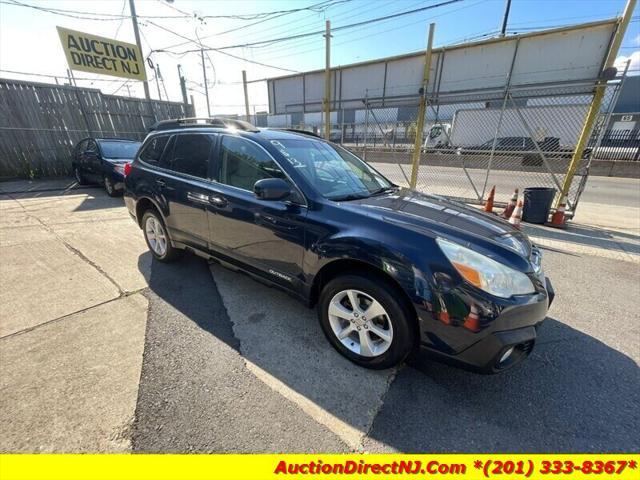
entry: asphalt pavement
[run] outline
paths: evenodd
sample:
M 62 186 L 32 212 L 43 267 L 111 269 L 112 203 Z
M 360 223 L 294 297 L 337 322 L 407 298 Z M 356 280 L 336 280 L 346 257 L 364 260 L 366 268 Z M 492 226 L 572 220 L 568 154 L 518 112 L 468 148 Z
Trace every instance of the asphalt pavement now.
M 242 275 L 212 264 L 210 277 L 205 261 L 194 257 L 173 265 L 152 264 L 146 344 L 133 440 L 134 449 L 146 451 L 282 451 L 296 452 L 353 450 L 379 452 L 400 451 L 601 452 L 636 451 L 640 448 L 640 404 L 637 300 L 624 288 L 608 288 L 603 294 L 603 286 L 640 286 L 640 272 L 626 262 L 545 251 L 544 266 L 559 294 L 541 331 L 538 344 L 530 358 L 517 369 L 495 376 L 478 375 L 421 358 L 394 371 L 368 372 L 340 358 L 323 338 L 313 312 L 286 295 Z
M 462 168 L 438 166 L 423 166 L 420 170 L 417 184 L 430 193 L 458 196 L 465 198 L 475 198 L 475 192 L 473 186 L 481 193 L 485 180 L 486 170 L 476 169 L 467 169 L 468 177 L 464 176 Z M 640 179 L 596 176 L 589 176 L 584 191 L 580 199 L 581 204 L 586 203 L 605 204 L 611 206 L 640 206 Z M 514 188 L 520 188 L 521 193 L 525 187 L 538 186 L 550 186 L 552 181 L 549 173 L 539 172 L 517 172 L 505 170 L 496 170 L 491 172 L 487 184 L 487 190 L 496 185 L 496 200 L 507 201 L 513 192 Z M 406 177 L 410 177 L 411 166 L 388 163 L 373 163 L 372 165 L 391 180 L 402 185 L 407 184 Z M 582 214 L 578 208 L 578 215 Z

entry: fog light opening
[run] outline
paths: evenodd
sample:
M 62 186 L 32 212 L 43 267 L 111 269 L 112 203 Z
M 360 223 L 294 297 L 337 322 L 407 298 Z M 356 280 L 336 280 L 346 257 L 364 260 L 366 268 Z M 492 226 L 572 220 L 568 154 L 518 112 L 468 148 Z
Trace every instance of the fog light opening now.
M 501 364 L 508 360 L 509 358 L 512 354 L 514 350 L 514 347 L 510 347 L 504 352 L 500 359 L 498 363 Z

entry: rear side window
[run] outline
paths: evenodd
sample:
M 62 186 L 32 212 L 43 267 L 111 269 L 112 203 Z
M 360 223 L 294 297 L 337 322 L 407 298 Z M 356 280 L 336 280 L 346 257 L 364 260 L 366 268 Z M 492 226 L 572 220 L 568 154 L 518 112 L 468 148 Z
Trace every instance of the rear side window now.
M 208 172 L 209 159 L 213 144 L 213 137 L 209 135 L 197 134 L 179 134 L 176 139 L 173 156 L 165 167 L 174 171 L 202 178 L 207 178 Z
M 166 136 L 157 136 L 153 138 L 148 142 L 140 153 L 139 158 L 146 163 L 157 164 L 162 155 L 163 152 L 169 138 L 170 137 Z

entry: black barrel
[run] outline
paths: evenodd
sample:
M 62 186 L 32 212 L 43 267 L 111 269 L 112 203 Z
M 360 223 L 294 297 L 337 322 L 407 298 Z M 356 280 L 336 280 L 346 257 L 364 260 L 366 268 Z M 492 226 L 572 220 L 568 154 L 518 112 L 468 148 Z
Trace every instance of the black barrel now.
M 537 224 L 543 224 L 547 221 L 553 200 L 556 193 L 556 188 L 540 187 L 530 187 L 523 190 L 524 200 L 522 219 L 525 222 Z

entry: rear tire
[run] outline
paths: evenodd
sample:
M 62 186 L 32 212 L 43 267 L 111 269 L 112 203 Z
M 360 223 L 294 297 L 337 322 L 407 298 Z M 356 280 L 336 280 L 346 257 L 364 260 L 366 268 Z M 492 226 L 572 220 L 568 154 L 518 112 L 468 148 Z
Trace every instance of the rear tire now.
M 380 278 L 372 277 L 368 278 L 358 275 L 343 275 L 330 281 L 322 290 L 317 307 L 319 320 L 325 336 L 336 350 L 351 361 L 366 368 L 380 370 L 398 365 L 411 353 L 414 343 L 414 330 L 412 326 L 413 319 L 409 310 L 398 297 L 393 286 Z
M 105 189 L 107 193 L 110 197 L 117 197 L 121 196 L 122 192 L 116 189 L 111 178 L 107 175 L 105 175 L 103 179 L 103 184 Z
M 154 258 L 159 261 L 168 263 L 174 261 L 182 256 L 183 251 L 172 246 L 166 227 L 160 215 L 154 210 L 148 210 L 143 214 L 142 223 L 142 228 L 147 245 Z

